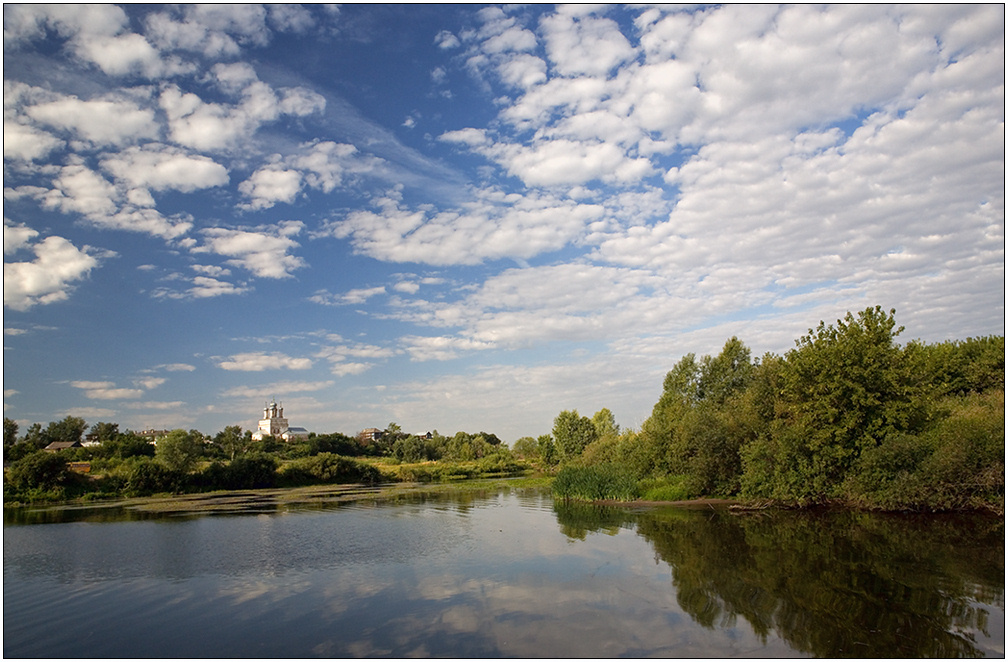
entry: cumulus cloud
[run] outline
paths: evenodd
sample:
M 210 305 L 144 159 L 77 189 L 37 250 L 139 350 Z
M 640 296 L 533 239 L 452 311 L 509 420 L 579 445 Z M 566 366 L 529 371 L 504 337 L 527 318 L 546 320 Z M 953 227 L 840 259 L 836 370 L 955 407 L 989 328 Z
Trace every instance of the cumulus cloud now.
M 380 158 L 361 154 L 354 145 L 329 141 L 315 141 L 300 145 L 297 150 L 285 157 L 274 155 L 271 163 L 258 169 L 246 180 L 239 185 L 240 192 L 249 200 L 242 207 L 254 210 L 269 208 L 279 202 L 293 203 L 304 187 L 320 190 L 324 193 L 329 193 L 343 184 L 345 179 L 375 170 L 382 162 Z
M 141 139 L 154 139 L 159 133 L 153 109 L 142 107 L 130 99 L 112 98 L 82 100 L 72 95 L 48 102 L 29 106 L 24 111 L 26 115 L 38 122 L 69 133 L 72 138 L 86 140 L 99 145 L 123 145 Z
M 317 351 L 314 357 L 328 361 L 332 375 L 341 376 L 361 374 L 374 366 L 376 361 L 394 356 L 396 351 L 388 348 L 362 343 L 324 346 Z
M 258 277 L 269 278 L 288 278 L 292 276 L 291 272 L 306 265 L 303 259 L 289 253 L 300 245 L 291 238 L 302 231 L 304 224 L 299 221 L 287 221 L 271 226 L 262 226 L 254 228 L 209 228 L 202 230 L 203 244 L 192 249 L 194 253 L 212 253 L 230 258 L 226 263 L 246 269 Z
M 165 57 L 142 36 L 128 31 L 129 20 L 122 8 L 112 5 L 20 5 L 4 9 L 4 28 L 5 44 L 16 44 L 44 37 L 47 30 L 52 30 L 65 39 L 68 51 L 84 61 L 98 66 L 104 73 L 114 76 L 133 74 L 156 77 L 193 71 L 192 67 L 173 57 Z
M 107 400 L 128 399 L 140 398 L 145 392 L 143 388 L 125 388 L 117 387 L 114 382 L 108 381 L 72 381 L 71 386 L 83 390 L 86 398 L 93 399 Z
M 170 136 L 178 144 L 202 151 L 218 151 L 235 147 L 239 141 L 250 137 L 264 124 L 275 121 L 283 115 L 304 116 L 320 112 L 325 106 L 325 98 L 312 91 L 301 88 L 282 88 L 278 90 L 259 80 L 251 66 L 245 63 L 216 64 L 212 71 L 213 79 L 222 90 L 230 95 L 239 97 L 236 103 L 205 102 L 193 92 L 185 92 L 176 85 L 168 85 L 162 91 L 159 98 L 160 106 L 167 116 Z
M 15 159 L 29 161 L 42 158 L 63 145 L 63 141 L 44 131 L 15 121 L 4 120 L 3 127 L 3 139 L 4 159 Z
M 53 184 L 54 188 L 41 195 L 44 207 L 68 213 L 80 214 L 93 224 L 104 228 L 146 233 L 168 239 L 175 239 L 187 233 L 192 226 L 188 218 L 183 216 L 168 218 L 152 207 L 150 196 L 141 189 L 119 189 L 99 173 L 78 162 L 58 168 Z
M 21 312 L 39 304 L 48 304 L 67 299 L 74 283 L 87 277 L 92 269 L 98 265 L 98 259 L 90 254 L 86 246 L 82 251 L 65 238 L 51 235 L 32 245 L 31 240 L 38 236 L 37 232 L 23 226 L 9 225 L 5 218 L 4 229 L 4 255 L 14 254 L 20 249 L 30 249 L 35 255 L 33 261 L 4 262 L 4 306 Z
M 506 194 L 497 189 L 473 190 L 473 200 L 459 208 L 441 211 L 425 208 L 413 209 L 403 205 L 396 190 L 376 201 L 377 211 L 362 210 L 349 213 L 344 219 L 333 224 L 330 230 L 335 237 L 349 237 L 358 252 L 392 262 L 419 262 L 438 265 L 475 264 L 488 259 L 526 258 L 561 248 L 581 236 L 589 225 L 604 216 L 604 210 L 600 205 L 580 203 L 546 194 Z
M 278 370 L 282 369 L 293 370 L 303 370 L 311 368 L 313 363 L 311 359 L 300 357 L 291 357 L 285 354 L 277 352 L 270 353 L 258 352 L 234 354 L 230 358 L 218 360 L 218 367 L 230 371 L 245 371 L 258 372 L 268 370 Z
M 277 166 L 267 166 L 256 171 L 245 181 L 239 185 L 240 192 L 251 200 L 245 207 L 249 209 L 262 209 L 271 207 L 278 202 L 292 203 L 300 191 L 302 184 L 301 173 L 296 170 L 288 169 Z
M 134 146 L 102 158 L 102 168 L 131 188 L 151 189 L 156 191 L 175 190 L 188 193 L 201 189 L 226 185 L 229 180 L 227 169 L 222 165 L 205 156 L 189 153 L 179 148 L 153 143 L 142 146 Z

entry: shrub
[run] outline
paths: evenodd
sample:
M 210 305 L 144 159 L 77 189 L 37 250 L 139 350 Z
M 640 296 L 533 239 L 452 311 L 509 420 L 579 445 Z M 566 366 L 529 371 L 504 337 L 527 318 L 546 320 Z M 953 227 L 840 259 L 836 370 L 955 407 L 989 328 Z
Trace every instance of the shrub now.
M 172 493 L 180 491 L 184 484 L 184 473 L 172 469 L 157 461 L 144 458 L 127 464 L 125 487 L 126 491 L 135 495 L 144 495 L 167 492 Z
M 677 501 L 690 499 L 699 495 L 694 486 L 694 482 L 687 474 L 647 479 L 640 481 L 638 488 L 642 495 L 642 499 L 648 501 Z
M 8 470 L 8 477 L 12 486 L 20 490 L 39 488 L 47 490 L 63 485 L 70 478 L 66 460 L 58 454 L 45 451 L 37 451 L 22 458 L 13 463 Z
M 846 480 L 845 489 L 847 498 L 863 506 L 891 509 L 914 509 L 921 506 L 926 498 L 927 485 L 922 484 L 921 468 L 933 452 L 932 446 L 918 436 L 901 433 L 894 433 L 887 436 L 879 446 L 864 451 L 855 466 L 853 474 Z
M 196 484 L 203 489 L 222 489 L 231 490 L 265 488 L 274 487 L 277 482 L 277 460 L 270 456 L 261 454 L 253 454 L 239 457 L 226 464 L 216 461 L 204 468 L 194 479 Z
M 384 477 L 376 467 L 355 460 L 330 453 L 319 453 L 318 455 L 296 459 L 280 469 L 279 476 L 282 482 L 289 485 L 302 485 L 322 483 L 374 483 L 383 481 Z

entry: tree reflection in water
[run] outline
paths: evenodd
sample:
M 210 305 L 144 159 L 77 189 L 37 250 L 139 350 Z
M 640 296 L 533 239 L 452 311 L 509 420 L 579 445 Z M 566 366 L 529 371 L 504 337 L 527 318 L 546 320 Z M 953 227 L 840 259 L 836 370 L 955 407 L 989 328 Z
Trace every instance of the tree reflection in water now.
M 991 606 L 1004 611 L 1004 519 L 981 515 L 888 515 L 842 511 L 764 511 L 736 514 L 726 509 L 710 510 L 663 509 L 640 512 L 557 501 L 555 508 L 562 531 L 571 538 L 583 539 L 587 531 L 615 532 L 621 528 L 633 528 L 653 545 L 657 557 L 669 565 L 678 605 L 697 622 L 708 628 L 731 628 L 741 616 L 765 642 L 770 633 L 780 637 L 797 651 L 821 657 L 975 657 L 985 655 L 977 646 L 976 634 L 990 635 L 988 622 Z

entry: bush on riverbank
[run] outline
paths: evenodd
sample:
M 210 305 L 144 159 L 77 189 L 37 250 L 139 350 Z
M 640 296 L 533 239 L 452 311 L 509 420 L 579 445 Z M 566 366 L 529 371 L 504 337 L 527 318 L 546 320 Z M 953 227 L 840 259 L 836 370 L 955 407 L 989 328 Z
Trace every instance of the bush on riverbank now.
M 559 494 L 584 495 L 599 492 L 593 485 L 615 466 L 635 477 L 638 492 L 650 501 L 703 497 L 737 497 L 799 504 L 846 503 L 865 508 L 907 510 L 1004 509 L 1004 337 L 985 337 L 929 345 L 916 341 L 898 346 L 894 311 L 885 314 L 878 306 L 808 331 L 785 356 L 768 355 L 754 361 L 747 346 L 732 337 L 716 357 L 688 354 L 667 373 L 660 398 L 639 431 L 605 435 L 597 429 L 597 438 L 567 460 L 574 473 L 559 472 Z

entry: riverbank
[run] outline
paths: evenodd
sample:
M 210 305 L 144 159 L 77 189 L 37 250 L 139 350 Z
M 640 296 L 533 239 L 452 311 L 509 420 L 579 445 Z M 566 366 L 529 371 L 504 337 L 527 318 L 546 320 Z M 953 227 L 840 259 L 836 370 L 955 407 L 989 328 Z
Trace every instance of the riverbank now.
M 477 493 L 502 488 L 547 490 L 551 481 L 547 476 L 532 477 L 475 479 L 441 483 L 403 482 L 373 484 L 338 484 L 220 491 L 93 500 L 85 499 L 29 504 L 4 504 L 4 522 L 23 523 L 38 523 L 51 519 L 74 519 L 75 513 L 88 520 L 114 519 L 122 516 L 139 519 L 164 516 L 183 517 L 210 515 L 273 513 L 296 509 L 329 508 L 351 503 L 394 501 L 399 498 L 450 493 Z

